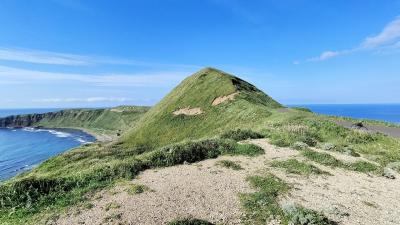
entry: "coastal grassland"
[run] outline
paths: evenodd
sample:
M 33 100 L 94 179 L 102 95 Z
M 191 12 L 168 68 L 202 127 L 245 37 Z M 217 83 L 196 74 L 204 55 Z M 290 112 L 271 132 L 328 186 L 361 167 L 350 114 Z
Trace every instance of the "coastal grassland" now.
M 385 166 L 390 163 L 400 161 L 400 139 L 379 133 L 372 133 L 359 130 L 349 129 L 341 126 L 337 124 L 328 117 L 300 111 L 295 112 L 291 109 L 286 112 L 273 112 L 268 119 L 268 125 L 260 132 L 269 139 L 271 143 L 281 147 L 295 147 L 297 143 L 303 143 L 310 147 L 317 147 L 323 149 L 327 146 L 331 146 L 324 150 L 334 151 L 353 156 L 357 156 L 361 154 L 365 157 L 380 164 L 381 166 Z
M 21 127 L 32 126 L 30 127 L 40 126 L 50 128 L 69 128 L 82 129 L 91 133 L 97 134 L 114 135 L 121 133 L 135 126 L 137 121 L 149 110 L 149 107 L 139 106 L 121 106 L 117 107 L 104 109 L 69 109 L 41 114 L 33 114 L 13 116 L 4 118 L 0 118 L 0 127 Z
M 122 106 L 109 109 L 76 109 L 66 110 L 56 113 L 52 116 L 45 117 L 39 122 L 33 125 L 38 126 L 42 126 L 52 128 L 83 128 L 95 133 L 104 134 L 115 134 L 119 131 L 123 132 L 135 126 L 137 122 L 149 109 L 149 107 L 139 106 Z
M 242 194 L 239 196 L 246 214 L 245 215 L 245 224 L 253 224 L 257 225 L 266 224 L 272 220 L 280 221 L 280 224 L 315 224 L 324 225 L 333 224 L 333 222 L 329 221 L 323 214 L 303 207 L 292 204 L 288 208 L 288 205 L 281 205 L 279 198 L 286 195 L 291 188 L 290 186 L 280 179 L 271 174 L 264 175 L 249 176 L 247 180 L 250 184 L 257 192 L 246 194 Z
M 281 108 L 281 105 L 252 85 L 236 77 L 211 68 L 207 68 L 187 78 L 156 105 L 150 109 L 148 113 L 141 118 L 136 128 L 129 131 L 122 137 L 123 146 L 127 148 L 136 145 L 142 145 L 154 147 L 159 147 L 171 143 L 194 139 L 215 137 L 226 131 L 239 129 L 248 130 L 260 130 L 273 109 Z M 195 116 L 179 115 L 174 115 L 173 112 L 186 107 L 195 108 L 200 108 L 203 113 Z M 218 105 L 212 105 L 213 100 L 219 97 L 229 95 L 236 92 L 240 93 L 235 96 L 234 100 L 229 100 Z
M 0 220 L 13 224 L 20 224 L 33 223 L 42 217 L 47 212 L 55 212 L 60 211 L 67 206 L 79 203 L 85 200 L 88 194 L 100 188 L 105 188 L 120 179 L 132 179 L 141 171 L 148 169 L 176 165 L 186 162 L 191 163 L 210 158 L 214 158 L 220 155 L 234 155 L 238 154 L 251 155 L 260 154 L 264 151 L 257 146 L 246 144 L 238 144 L 234 141 L 214 139 L 188 142 L 168 146 L 140 154 L 137 149 L 125 150 L 118 149 L 115 145 L 105 145 L 95 144 L 83 146 L 48 160 L 32 171 L 21 175 L 5 183 L 0 186 Z

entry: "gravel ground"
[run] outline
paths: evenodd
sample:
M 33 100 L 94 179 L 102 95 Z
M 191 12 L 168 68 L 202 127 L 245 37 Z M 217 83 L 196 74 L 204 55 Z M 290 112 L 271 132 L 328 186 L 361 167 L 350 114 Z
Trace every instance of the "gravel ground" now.
M 285 148 L 278 148 L 271 145 L 264 139 L 250 141 L 264 148 L 267 154 L 257 157 L 225 156 L 188 165 L 182 165 L 155 170 L 148 170 L 140 174 L 138 178 L 130 182 L 136 184 L 143 184 L 153 190 L 135 195 L 129 195 L 126 191 L 126 184 L 120 184 L 110 190 L 100 192 L 91 201 L 93 208 L 89 209 L 83 209 L 79 207 L 72 208 L 69 213 L 61 216 L 55 223 L 60 224 L 142 224 L 146 225 L 163 224 L 180 217 L 194 217 L 216 223 L 229 224 L 241 224 L 242 212 L 237 193 L 247 193 L 252 191 L 245 180 L 247 176 L 262 173 L 267 170 L 289 183 L 293 188 L 290 194 L 281 200 L 284 202 L 295 202 L 312 209 L 320 211 L 340 224 L 375 224 L 394 225 L 400 224 L 400 179 L 392 180 L 377 176 L 348 171 L 340 169 L 332 169 L 316 164 L 319 168 L 333 175 L 303 177 L 298 175 L 288 174 L 279 169 L 269 168 L 267 162 L 277 159 L 281 160 L 294 157 L 303 159 L 297 151 Z M 244 170 L 233 170 L 214 165 L 216 162 L 224 159 L 235 161 L 242 166 Z M 350 161 L 354 160 L 353 157 L 341 155 L 341 159 Z M 106 207 L 112 203 L 116 207 Z

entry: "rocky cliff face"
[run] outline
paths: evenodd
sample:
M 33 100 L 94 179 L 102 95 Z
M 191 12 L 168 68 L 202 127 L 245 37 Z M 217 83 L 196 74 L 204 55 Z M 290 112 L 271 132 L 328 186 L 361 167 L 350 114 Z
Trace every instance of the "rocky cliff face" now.
M 41 121 L 44 117 L 49 116 L 51 116 L 47 114 L 53 114 L 51 113 L 47 113 L 43 114 L 31 114 L 25 115 L 9 116 L 4 118 L 0 118 L 0 128 L 11 127 L 24 127 L 33 126 L 37 123 Z

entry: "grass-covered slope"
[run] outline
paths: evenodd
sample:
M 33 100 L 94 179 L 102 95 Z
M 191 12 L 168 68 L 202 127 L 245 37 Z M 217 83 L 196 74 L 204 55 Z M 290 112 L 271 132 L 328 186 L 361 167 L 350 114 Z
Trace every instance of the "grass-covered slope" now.
M 121 140 L 124 147 L 131 147 L 137 145 L 143 145 L 151 147 L 156 147 L 185 140 L 196 139 L 207 137 L 212 137 L 228 130 L 240 128 L 247 128 L 256 129 L 261 127 L 266 118 L 271 115 L 271 110 L 282 107 L 281 105 L 254 86 L 236 77 L 215 69 L 210 68 L 206 68 L 188 77 L 156 105 L 149 110 L 140 120 L 137 127 L 126 133 Z M 174 115 L 173 112 L 189 107 L 190 108 L 198 108 L 203 112 L 198 115 Z M 217 105 L 211 105 L 216 98 L 233 94 L 237 93 L 232 100 L 227 100 Z
M 133 127 L 140 117 L 148 111 L 149 107 L 133 106 L 121 106 L 109 109 L 70 109 L 40 114 L 32 114 L 6 117 L 0 119 L 0 127 L 12 127 L 41 126 L 51 128 L 83 128 L 94 133 L 99 134 L 115 135 L 119 131 L 124 131 Z

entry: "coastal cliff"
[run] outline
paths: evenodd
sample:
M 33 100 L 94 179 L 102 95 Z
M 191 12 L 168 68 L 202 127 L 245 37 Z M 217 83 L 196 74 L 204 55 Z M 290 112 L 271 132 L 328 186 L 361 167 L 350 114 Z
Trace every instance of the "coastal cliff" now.
M 135 125 L 137 121 L 144 113 L 148 111 L 149 107 L 129 106 L 122 106 L 120 107 L 105 109 L 71 109 L 45 113 L 41 114 L 36 114 L 16 115 L 0 118 L 0 128 L 13 127 L 36 127 L 59 128 L 75 128 L 84 130 L 96 135 L 118 135 L 124 131 Z

